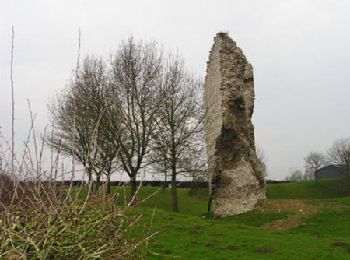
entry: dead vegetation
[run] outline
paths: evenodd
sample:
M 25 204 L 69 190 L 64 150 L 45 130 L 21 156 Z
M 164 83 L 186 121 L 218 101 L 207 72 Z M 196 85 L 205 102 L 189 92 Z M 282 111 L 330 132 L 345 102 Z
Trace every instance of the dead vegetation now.
M 137 259 L 142 258 L 142 249 L 156 232 L 151 233 L 148 224 L 141 223 L 142 215 L 131 210 L 130 203 L 118 204 L 118 195 L 110 196 L 99 194 L 92 195 L 89 191 L 91 184 L 87 185 L 72 186 L 75 173 L 75 159 L 72 160 L 71 171 L 64 165 L 65 159 L 60 150 L 56 153 L 45 146 L 47 142 L 46 127 L 40 136 L 35 126 L 36 115 L 32 113 L 29 101 L 30 123 L 28 134 L 21 151 L 18 146 L 15 152 L 14 125 L 14 99 L 12 94 L 12 126 L 11 143 L 0 131 L 0 259 L 94 259 L 98 258 L 111 259 Z M 68 177 L 71 181 L 69 186 L 61 185 L 57 180 Z M 12 29 L 11 74 L 12 79 L 13 44 L 14 34 Z M 76 141 L 72 135 L 68 137 L 73 139 L 72 150 L 77 148 Z M 76 123 L 74 115 L 70 129 L 75 129 Z M 135 235 L 134 229 L 143 230 L 141 234 Z M 96 159 L 90 163 L 96 165 Z M 96 139 L 90 141 L 95 144 Z M 11 86 L 13 92 L 13 80 Z M 45 157 L 51 157 L 50 161 Z M 150 224 L 154 216 L 152 214 Z M 77 109 L 74 104 L 73 110 Z M 44 164 L 48 161 L 50 165 Z M 91 151 L 87 156 L 91 155 Z

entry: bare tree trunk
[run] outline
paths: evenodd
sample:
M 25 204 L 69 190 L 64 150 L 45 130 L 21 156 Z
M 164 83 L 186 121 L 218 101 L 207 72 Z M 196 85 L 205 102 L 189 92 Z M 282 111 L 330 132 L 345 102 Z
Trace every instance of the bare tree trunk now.
M 100 188 L 101 184 L 101 174 L 96 174 L 96 178 L 95 187 L 96 187 L 95 192 L 98 192 Z
M 110 194 L 111 192 L 111 185 L 110 178 L 110 174 L 108 174 L 107 178 L 106 193 L 106 194 Z
M 88 188 L 87 186 L 88 190 L 88 193 L 91 194 L 93 193 L 93 182 L 92 173 L 90 170 L 88 173 Z
M 134 176 L 130 178 L 130 199 L 133 199 L 135 195 L 135 200 L 133 201 L 136 201 L 137 184 L 136 180 L 136 177 L 134 174 Z
M 167 166 L 167 162 L 166 155 L 164 155 L 164 175 L 165 173 L 164 180 L 163 189 L 167 188 L 167 173 L 168 169 Z
M 163 185 L 163 189 L 166 189 L 167 187 L 167 170 L 165 170 L 164 181 Z
M 178 203 L 177 190 L 176 173 L 176 169 L 173 165 L 172 170 L 171 188 L 172 198 L 172 209 L 174 212 L 178 212 Z

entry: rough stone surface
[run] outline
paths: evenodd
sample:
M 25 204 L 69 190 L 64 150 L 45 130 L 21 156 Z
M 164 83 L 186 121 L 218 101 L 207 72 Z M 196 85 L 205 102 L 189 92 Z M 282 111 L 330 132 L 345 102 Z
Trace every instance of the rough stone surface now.
M 208 176 L 209 184 L 212 194 L 212 203 L 215 215 L 223 216 L 239 214 L 253 209 L 258 201 L 265 198 L 265 184 L 260 163 L 255 150 L 254 129 L 251 119 L 254 108 L 254 87 L 253 68 L 248 62 L 242 51 L 226 33 L 218 33 L 215 38 L 207 66 L 207 74 L 205 80 L 205 90 L 204 99 L 207 110 L 206 129 L 206 137 L 208 160 Z

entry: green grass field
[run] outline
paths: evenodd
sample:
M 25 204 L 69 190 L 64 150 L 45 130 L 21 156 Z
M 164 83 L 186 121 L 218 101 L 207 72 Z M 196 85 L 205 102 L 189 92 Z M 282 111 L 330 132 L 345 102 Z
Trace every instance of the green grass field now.
M 350 259 L 350 182 L 342 179 L 322 181 L 318 183 L 311 182 L 304 182 L 268 185 L 267 190 L 268 200 L 257 210 L 236 216 L 217 219 L 210 218 L 206 212 L 208 195 L 204 189 L 191 196 L 188 189 L 179 189 L 179 213 L 173 213 L 170 209 L 170 190 L 165 190 L 149 187 L 142 187 L 139 193 L 139 200 L 158 190 L 158 193 L 138 206 L 136 210 L 144 214 L 145 225 L 149 225 L 150 216 L 155 208 L 155 213 L 151 229 L 160 232 L 150 242 L 145 252 L 148 259 L 171 259 L 175 258 L 184 259 Z

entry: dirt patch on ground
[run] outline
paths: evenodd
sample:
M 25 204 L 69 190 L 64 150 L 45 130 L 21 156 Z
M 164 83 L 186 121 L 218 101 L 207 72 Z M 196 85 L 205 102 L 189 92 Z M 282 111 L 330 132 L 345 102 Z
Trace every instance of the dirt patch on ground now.
M 269 247 L 259 247 L 261 248 L 257 248 L 256 251 L 256 252 L 265 254 L 269 253 L 273 253 L 275 250 L 273 248 Z
M 284 230 L 300 226 L 304 221 L 306 219 L 312 216 L 318 212 L 321 207 L 320 205 L 316 205 L 306 202 L 302 200 L 270 200 L 262 204 L 259 210 L 265 212 L 290 212 L 290 216 L 284 219 L 276 220 L 262 225 L 263 228 L 278 230 Z
M 267 200 L 262 203 L 257 210 L 264 212 L 278 212 L 276 213 L 287 212 L 291 214 L 288 217 L 284 219 L 275 220 L 268 223 L 263 224 L 262 227 L 264 228 L 276 230 L 284 230 L 297 227 L 303 224 L 305 220 L 311 217 L 317 213 L 322 209 L 331 209 L 335 211 L 342 211 L 349 208 L 349 207 L 339 203 L 329 202 L 306 201 L 302 200 L 294 199 L 290 199 L 286 200 Z
M 285 200 L 267 200 L 261 205 L 260 210 L 264 210 L 276 212 L 289 211 L 294 212 L 298 212 L 305 209 L 307 212 L 315 208 L 316 207 L 315 205 L 310 203 L 303 200 L 295 199 L 287 199 Z
M 294 215 L 285 219 L 277 220 L 267 223 L 265 223 L 262 227 L 264 228 L 276 230 L 284 230 L 297 227 L 302 223 L 305 218 L 305 217 L 298 215 Z
M 343 248 L 346 252 L 350 253 L 350 244 L 344 241 L 338 241 L 332 244 L 333 247 L 338 247 Z

